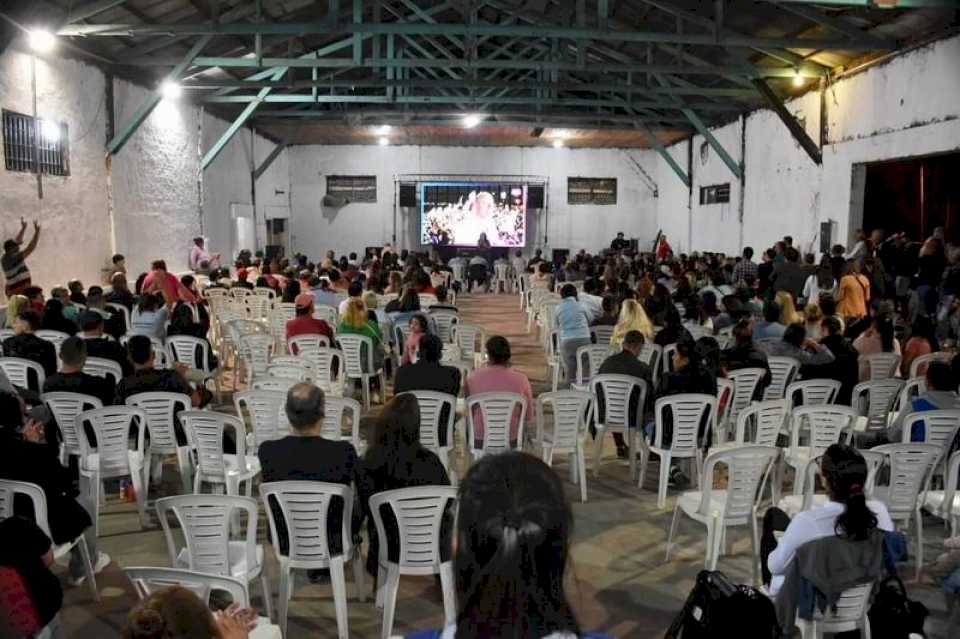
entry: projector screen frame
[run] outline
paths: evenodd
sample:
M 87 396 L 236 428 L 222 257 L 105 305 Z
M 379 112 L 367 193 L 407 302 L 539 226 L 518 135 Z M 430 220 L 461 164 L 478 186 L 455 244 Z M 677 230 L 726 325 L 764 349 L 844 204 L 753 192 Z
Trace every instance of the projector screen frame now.
M 531 245 L 529 238 L 525 243 L 525 248 L 544 248 L 548 245 L 549 177 L 540 175 L 514 174 L 432 174 L 423 173 L 419 174 L 394 174 L 393 222 L 392 239 L 393 246 L 397 246 L 399 199 L 400 184 L 414 184 L 419 198 L 421 183 L 429 182 L 459 182 L 484 184 L 499 183 L 513 183 L 524 184 L 528 188 L 532 186 L 542 186 L 544 190 L 544 201 L 542 209 L 533 209 L 527 208 L 527 215 L 532 210 L 539 210 L 543 218 L 543 223 L 537 225 L 538 236 Z M 418 220 L 417 246 L 408 248 L 420 248 L 420 233 Z M 416 207 L 418 218 L 420 214 L 420 205 Z

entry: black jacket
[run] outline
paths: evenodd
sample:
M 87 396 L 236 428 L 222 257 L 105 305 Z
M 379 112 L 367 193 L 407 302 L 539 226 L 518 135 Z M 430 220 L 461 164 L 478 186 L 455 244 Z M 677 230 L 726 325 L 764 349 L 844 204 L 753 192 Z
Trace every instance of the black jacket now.
M 459 392 L 461 383 L 460 371 L 455 367 L 420 360 L 420 361 L 402 366 L 397 369 L 394 387 L 394 392 L 399 393 L 420 390 L 432 391 L 446 393 L 456 396 Z
M 57 358 L 55 346 L 52 342 L 40 338 L 33 334 L 23 334 L 12 336 L 3 342 L 3 354 L 8 357 L 16 357 L 30 360 L 40 364 L 43 368 L 46 376 L 53 375 L 57 370 Z
M 652 375 L 650 367 L 627 351 L 622 351 L 608 357 L 600 366 L 598 373 L 602 375 L 608 374 L 625 375 L 642 379 L 647 383 L 647 394 L 645 404 L 642 408 L 643 414 L 647 413 L 652 403 L 653 396 Z M 629 405 L 630 409 L 630 424 L 638 424 L 637 405 L 638 399 L 635 394 L 640 391 L 634 391 L 634 395 L 630 399 Z M 603 399 L 601 392 L 597 399 L 598 403 L 602 405 Z M 603 407 L 597 406 L 598 413 Z
M 85 338 L 88 357 L 94 357 L 107 359 L 115 362 L 120 365 L 124 376 L 132 375 L 134 369 L 127 353 L 126 347 L 118 342 L 107 338 L 99 337 L 101 338 Z

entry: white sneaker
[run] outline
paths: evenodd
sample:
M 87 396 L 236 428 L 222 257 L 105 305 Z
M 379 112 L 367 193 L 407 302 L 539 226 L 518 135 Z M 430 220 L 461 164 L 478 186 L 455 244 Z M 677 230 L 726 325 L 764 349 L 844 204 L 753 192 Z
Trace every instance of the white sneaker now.
M 104 568 L 111 563 L 111 559 L 109 555 L 103 552 L 99 552 L 95 563 L 93 567 L 94 574 L 98 574 L 102 572 Z M 76 587 L 80 586 L 86 581 L 86 575 L 84 574 L 77 578 L 68 577 L 68 582 L 71 586 Z

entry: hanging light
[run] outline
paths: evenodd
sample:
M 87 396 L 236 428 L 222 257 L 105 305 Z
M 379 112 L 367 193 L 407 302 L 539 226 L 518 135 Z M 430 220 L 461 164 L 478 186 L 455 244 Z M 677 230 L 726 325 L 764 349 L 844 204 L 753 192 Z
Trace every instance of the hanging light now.
M 382 125 L 376 128 L 376 134 L 380 136 L 385 136 L 389 135 L 392 131 L 392 125 Z
M 552 145 L 553 143 L 553 147 L 558 149 L 564 147 L 564 141 L 561 139 L 554 139 Z
M 389 138 L 385 137 L 380 137 L 377 143 L 381 146 L 386 146 L 390 144 L 390 142 Z
M 162 84 L 160 89 L 162 94 L 165 99 L 174 100 L 179 98 L 182 94 L 182 87 L 177 83 L 166 79 Z
M 28 44 L 32 50 L 38 53 L 46 53 L 51 51 L 56 45 L 56 38 L 49 30 L 41 28 L 28 30 L 27 34 Z
M 474 128 L 480 124 L 482 120 L 479 115 L 472 114 L 464 117 L 463 120 L 463 127 L 469 129 Z
M 802 87 L 805 81 L 804 77 L 803 77 L 800 72 L 797 68 L 793 77 L 792 83 L 794 87 L 798 88 Z

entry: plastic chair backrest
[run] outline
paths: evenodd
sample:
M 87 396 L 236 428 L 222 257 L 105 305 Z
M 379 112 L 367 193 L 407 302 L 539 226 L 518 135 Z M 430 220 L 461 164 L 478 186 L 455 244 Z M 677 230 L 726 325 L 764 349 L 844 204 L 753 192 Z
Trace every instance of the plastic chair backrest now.
M 266 369 L 265 373 L 267 377 L 289 379 L 301 382 L 309 380 L 312 375 L 312 372 L 309 366 L 305 364 L 283 363 L 271 363 Z
M 479 449 L 485 453 L 497 453 L 511 450 L 511 427 L 515 414 L 519 412 L 519 420 L 516 444 L 520 445 L 523 440 L 523 432 L 526 414 L 526 402 L 522 395 L 506 392 L 490 392 L 471 396 L 466 399 L 467 432 L 472 435 L 475 431 L 473 421 L 473 410 L 478 409 L 483 421 L 483 435 Z
M 698 434 L 705 416 L 707 420 L 706 433 L 714 429 L 717 411 L 717 399 L 714 395 L 692 393 L 673 395 L 659 398 L 656 402 L 654 411 L 655 417 L 654 448 L 664 448 L 663 439 L 666 413 L 669 408 L 672 418 L 672 441 L 669 448 L 673 455 L 693 455 L 698 448 Z
M 247 362 L 251 376 L 256 377 L 265 373 L 268 365 L 273 354 L 274 342 L 273 337 L 265 334 L 256 334 L 252 335 L 244 335 L 240 340 L 240 349 L 241 355 Z
M 735 421 L 741 411 L 751 403 L 756 396 L 756 392 L 760 383 L 766 375 L 766 371 L 761 368 L 743 368 L 734 370 L 728 372 L 727 378 L 733 381 L 735 385 L 733 399 L 732 397 L 729 419 Z
M 344 356 L 345 373 L 348 378 L 359 378 L 374 372 L 373 349 L 373 340 L 369 337 L 353 334 L 340 334 L 337 339 Z M 365 351 L 366 357 L 361 357 Z
M 711 513 L 710 504 L 713 493 L 714 472 L 717 465 L 722 464 L 727 467 L 727 479 L 726 498 L 723 505 L 722 519 L 729 523 L 745 521 L 752 517 L 761 493 L 760 489 L 779 453 L 778 449 L 773 446 L 748 445 L 711 452 L 704 461 L 704 470 L 700 478 L 700 487 L 701 501 L 698 510 L 702 515 Z
M 300 350 L 299 357 L 309 363 L 313 376 L 313 382 L 326 392 L 341 390 L 345 376 L 345 360 L 343 352 L 339 349 L 328 347 L 305 347 Z
M 2 479 L 0 483 L 0 520 L 14 516 L 14 504 L 16 495 L 24 495 L 32 501 L 34 520 L 39 528 L 49 537 L 51 533 L 48 522 L 48 512 L 45 494 L 40 486 L 34 483 Z
M 327 336 L 319 334 L 305 334 L 292 337 L 287 341 L 288 351 L 292 354 L 299 355 L 304 348 L 318 348 L 330 346 L 330 341 Z
M 788 385 L 792 383 L 796 376 L 799 370 L 799 361 L 791 357 L 769 356 L 768 363 L 771 374 L 771 380 L 763 395 L 764 400 L 782 399 Z
M 867 417 L 867 431 L 885 430 L 888 424 L 889 416 L 899 396 L 904 384 L 903 380 L 891 378 L 859 382 L 854 388 L 852 394 L 852 403 L 856 408 L 859 414 Z
M 101 400 L 93 396 L 70 392 L 51 392 L 42 394 L 42 399 L 53 415 L 61 432 L 64 448 L 70 454 L 81 455 L 81 445 L 78 430 L 82 426 L 77 424 L 77 416 L 85 411 L 103 407 Z
M 85 362 L 83 372 L 87 374 L 105 378 L 112 378 L 114 384 L 119 383 L 123 377 L 123 372 L 120 364 L 110 359 L 95 357 L 88 357 Z
M 326 566 L 331 556 L 331 546 L 328 534 L 328 519 L 331 513 L 330 505 L 335 499 L 342 500 L 343 506 L 337 528 L 340 532 L 342 554 L 349 555 L 352 549 L 351 523 L 354 500 L 352 487 L 340 484 L 312 481 L 279 481 L 260 484 L 260 494 L 267 518 L 276 555 L 288 561 L 291 567 L 310 568 Z M 277 520 L 278 514 L 282 519 L 282 524 L 289 542 L 286 554 L 282 553 L 278 531 L 282 527 Z M 275 503 L 279 508 L 275 508 L 270 505 Z
M 285 410 L 285 405 L 287 393 L 276 390 L 249 390 L 236 393 L 233 397 L 237 415 L 243 417 L 246 412 L 250 417 L 250 422 L 256 447 L 260 446 L 263 442 L 280 438 L 285 436 L 290 432 Z
M 579 347 L 576 352 L 576 358 L 577 366 L 576 375 L 577 383 L 581 385 L 589 383 L 590 378 L 598 374 L 599 369 L 610 353 L 609 344 L 602 344 L 594 345 L 592 344 Z
M 89 455 L 96 451 L 98 457 L 98 468 L 101 479 L 131 475 L 129 440 L 130 431 L 133 424 L 138 427 L 136 450 L 142 454 L 145 449 L 145 433 L 148 422 L 147 414 L 140 408 L 129 406 L 108 406 L 83 412 L 76 418 L 76 423 L 89 422 L 96 437 L 96 447 L 88 442 L 86 428 L 77 428 L 81 447 L 80 468 L 94 470 L 87 467 Z
M 262 390 L 282 392 L 285 396 L 292 386 L 298 383 L 296 379 L 264 377 L 253 381 L 251 384 L 251 390 Z
M 209 354 L 210 346 L 206 339 L 183 335 L 177 335 L 167 337 L 167 350 L 170 361 L 183 363 L 192 369 L 197 369 L 206 373 L 210 372 L 208 365 L 210 360 Z
M 432 391 L 417 390 L 409 393 L 416 398 L 420 412 L 420 443 L 425 447 L 435 452 L 441 450 L 440 437 L 441 432 L 445 433 L 446 441 L 446 448 L 452 447 L 454 443 L 452 439 L 453 427 L 456 416 L 456 397 L 449 394 Z M 445 405 L 447 407 L 445 423 L 441 423 Z
M 791 402 L 791 407 L 830 404 L 834 403 L 842 385 L 840 381 L 827 379 L 811 379 L 791 383 L 786 389 L 785 398 Z
M 444 343 L 449 343 L 453 341 L 455 328 L 460 319 L 458 312 L 448 309 L 430 309 L 430 315 L 434 320 L 437 328 L 438 336 Z
M 460 348 L 462 359 L 471 358 L 483 348 L 484 336 L 483 330 L 477 325 L 460 322 L 459 321 L 455 328 L 456 345 Z M 480 346 L 476 345 L 479 339 Z
M 661 372 L 662 379 L 666 379 L 668 375 L 674 372 L 673 356 L 677 349 L 676 342 L 663 346 L 662 351 L 660 372 Z
M 338 324 L 338 308 L 333 306 L 322 304 L 315 305 L 314 310 L 313 317 L 325 321 L 329 326 L 334 327 Z
M 179 552 L 173 537 L 167 514 L 172 511 L 179 524 L 186 546 L 184 555 L 189 569 L 198 572 L 231 576 L 231 557 L 228 551 L 232 514 L 236 510 L 246 513 L 247 517 L 244 545 L 247 571 L 253 571 L 258 565 L 256 554 L 257 502 L 251 498 L 231 495 L 194 494 L 161 498 L 156 501 L 157 511 L 167 544 L 171 564 L 176 565 Z
M 948 363 L 953 359 L 954 353 L 939 351 L 918 356 L 911 361 L 909 372 L 910 379 L 924 376 L 928 365 L 932 362 L 937 361 Z
M 791 438 L 791 448 L 797 450 L 801 448 L 799 444 L 800 429 L 807 428 L 809 433 L 809 443 L 806 447 L 809 451 L 810 458 L 820 455 L 831 445 L 839 442 L 842 435 L 852 429 L 857 417 L 856 411 L 850 407 L 837 405 L 815 405 L 793 408 L 791 416 L 793 426 Z
M 614 327 L 605 325 L 596 326 L 590 327 L 590 331 L 592 342 L 597 345 L 602 345 L 609 346 L 613 335 Z
M 631 401 L 635 402 L 637 407 L 636 412 L 638 419 L 642 418 L 642 411 L 649 390 L 645 381 L 639 378 L 623 375 L 601 374 L 596 376 L 591 380 L 590 389 L 596 400 L 602 395 L 603 401 L 597 401 L 595 413 L 598 424 L 613 430 L 625 430 L 629 427 L 640 425 L 630 423 Z M 632 399 L 635 389 L 638 389 L 636 397 Z
M 941 457 L 950 451 L 960 427 L 960 410 L 934 410 L 930 411 L 908 413 L 903 420 L 903 443 L 911 442 L 911 436 L 914 424 L 923 423 L 924 436 L 921 442 L 939 445 L 942 450 Z
M 913 516 L 919 505 L 920 492 L 926 487 L 926 483 L 942 452 L 942 447 L 933 444 L 911 443 L 899 443 L 873 447 L 872 451 L 887 455 L 890 469 L 888 490 L 881 496 L 892 518 L 902 519 Z
M 179 586 L 191 591 L 209 606 L 212 592 L 225 592 L 229 594 L 231 602 L 239 604 L 243 608 L 249 607 L 250 601 L 248 588 L 244 582 L 227 576 L 207 574 L 183 569 L 146 567 L 130 567 L 123 570 L 141 600 L 157 592 L 173 586 Z
M 38 363 L 28 359 L 16 357 L 0 357 L 0 370 L 1 368 L 12 385 L 38 391 L 42 390 L 45 380 L 45 373 L 43 367 Z M 30 383 L 31 373 L 33 373 L 36 385 Z
M 662 377 L 661 372 L 664 351 L 662 346 L 649 342 L 645 342 L 640 353 L 639 358 L 643 362 L 647 363 L 651 370 L 653 380 L 655 384 Z
M 783 429 L 790 414 L 789 402 L 785 398 L 754 403 L 744 409 L 738 417 L 736 428 L 736 443 L 748 443 L 759 446 L 776 446 L 777 437 Z M 747 433 L 748 425 L 753 427 L 752 437 Z
M 895 376 L 901 360 L 901 356 L 892 352 L 883 352 L 858 357 L 861 362 L 866 362 L 869 371 L 869 375 L 868 379 L 873 381 L 887 379 L 891 378 Z
M 835 605 L 829 607 L 822 617 L 817 619 L 817 629 L 827 633 L 835 634 L 841 632 L 846 632 L 858 629 L 866 614 L 875 582 L 871 581 L 848 589 L 841 593 Z
M 542 438 L 546 409 L 551 407 L 553 415 L 553 430 L 551 445 L 555 450 L 573 450 L 582 436 L 592 415 L 593 395 L 587 392 L 569 390 L 543 393 L 537 397 L 538 436 Z
M 178 393 L 162 392 L 146 392 L 132 395 L 126 399 L 125 404 L 142 409 L 147 417 L 147 424 L 150 434 L 150 447 L 152 451 L 175 452 L 178 447 L 174 426 L 176 414 L 191 407 L 191 400 L 190 396 Z
M 325 409 L 321 433 L 324 438 L 338 441 L 344 439 L 343 430 L 349 413 L 351 434 L 349 439 L 355 448 L 359 448 L 359 424 L 361 413 L 361 407 L 359 402 L 351 398 L 325 397 Z
M 197 467 L 199 478 L 205 481 L 222 484 L 226 483 L 227 466 L 224 461 L 223 444 L 223 431 L 228 428 L 233 430 L 236 447 L 236 456 L 240 470 L 246 470 L 245 430 L 242 420 L 234 416 L 212 411 L 198 410 L 185 410 L 179 413 L 179 418 L 190 441 L 196 449 Z
M 402 574 L 433 574 L 438 572 L 441 561 L 440 548 L 443 541 L 441 532 L 443 516 L 450 506 L 456 502 L 457 489 L 449 486 L 427 486 L 406 488 L 381 492 L 369 498 L 369 507 L 381 540 L 388 540 L 381 510 L 384 506 L 392 510 L 399 530 L 400 551 L 398 565 Z M 385 552 L 382 556 L 386 562 Z

